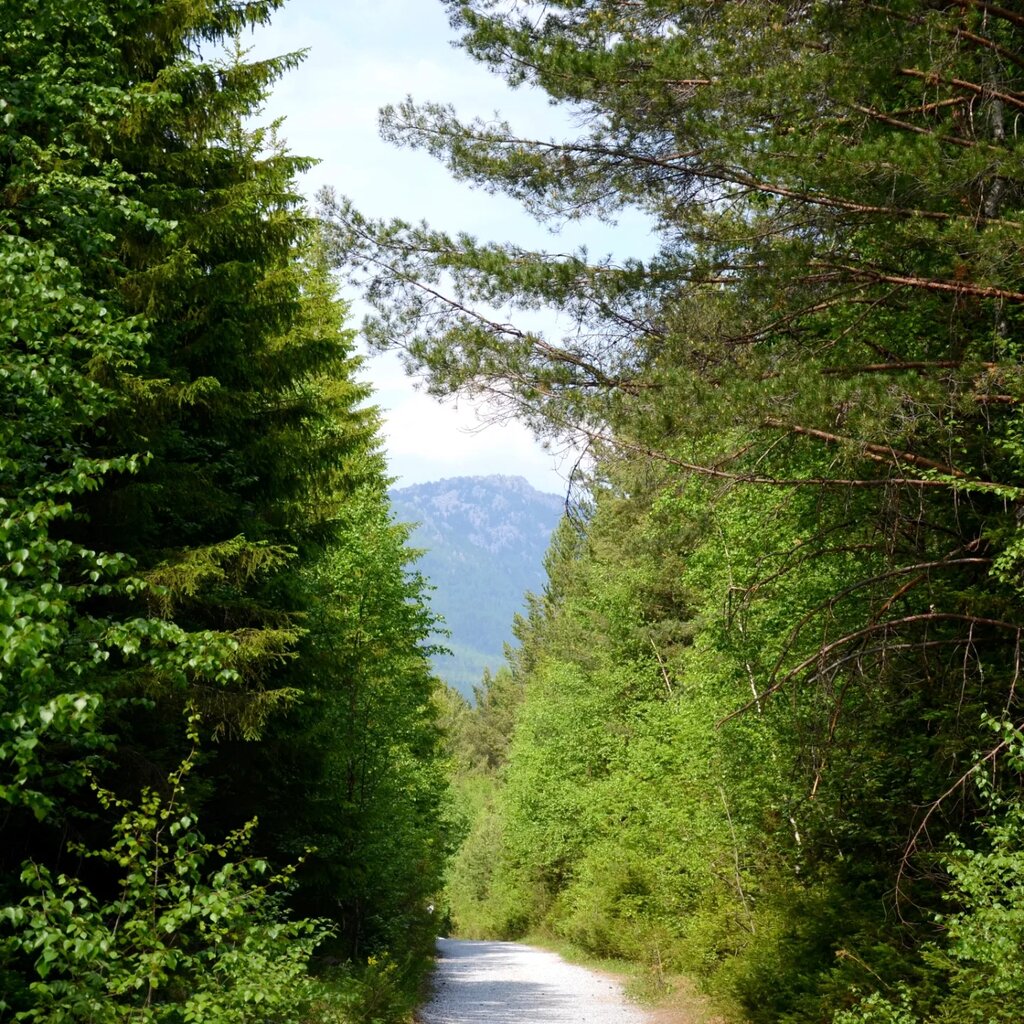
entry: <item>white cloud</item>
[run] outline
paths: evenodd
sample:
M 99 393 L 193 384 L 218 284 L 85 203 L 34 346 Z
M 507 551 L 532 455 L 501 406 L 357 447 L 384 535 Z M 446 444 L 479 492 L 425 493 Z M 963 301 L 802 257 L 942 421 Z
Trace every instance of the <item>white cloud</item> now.
M 495 422 L 482 405 L 465 399 L 441 401 L 415 388 L 412 381 L 403 373 L 393 353 L 369 357 L 370 376 L 377 388 L 375 399 L 384 412 L 383 433 L 390 471 L 400 486 L 454 476 L 499 474 L 523 476 L 539 490 L 561 494 L 565 489 L 564 473 L 568 470 L 561 455 L 545 452 L 525 427 L 516 421 Z
M 254 58 L 310 48 L 304 64 L 277 83 L 263 119 L 286 117 L 282 132 L 293 152 L 322 159 L 307 176 L 304 189 L 311 196 L 323 183 L 350 197 L 369 216 L 425 220 L 445 230 L 465 230 L 488 239 L 513 239 L 521 244 L 543 245 L 547 232 L 529 220 L 514 200 L 482 194 L 452 180 L 445 169 L 424 153 L 397 149 L 379 140 L 378 109 L 412 94 L 417 99 L 453 103 L 461 115 L 490 117 L 497 111 L 533 135 L 556 135 L 564 116 L 535 91 L 508 89 L 498 78 L 449 45 L 452 35 L 440 0 L 292 0 L 252 39 Z M 415 390 L 393 356 L 372 356 L 363 371 L 378 389 L 375 400 L 386 415 L 385 440 L 392 472 L 405 484 L 461 474 L 502 473 L 525 476 L 535 487 L 556 492 L 565 488 L 555 460 L 519 424 L 493 425 L 481 431 L 478 410 L 466 399 L 453 408 Z M 607 228 L 583 228 L 596 250 L 612 238 Z M 572 245 L 563 239 L 556 244 L 563 251 Z

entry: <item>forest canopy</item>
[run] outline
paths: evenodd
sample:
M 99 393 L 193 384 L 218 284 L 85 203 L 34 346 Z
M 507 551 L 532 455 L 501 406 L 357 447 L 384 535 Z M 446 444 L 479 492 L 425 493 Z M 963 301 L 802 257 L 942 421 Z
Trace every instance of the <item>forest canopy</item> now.
M 436 392 L 488 394 L 547 436 L 576 437 L 592 453 L 591 503 L 551 550 L 548 587 L 520 628 L 523 646 L 494 696 L 468 715 L 462 799 L 472 828 L 449 876 L 456 923 L 473 934 L 520 935 L 539 926 L 592 950 L 692 972 L 755 1021 L 1012 1021 L 1024 1012 L 1019 933 L 1022 568 L 1021 355 L 1024 201 L 1019 124 L 1024 105 L 1023 14 L 980 0 L 819 3 L 560 0 L 544 4 L 451 0 L 446 4 L 464 50 L 512 85 L 541 88 L 577 128 L 556 139 L 520 135 L 511 124 L 462 119 L 452 107 L 412 98 L 383 112 L 385 135 L 433 154 L 461 181 L 518 198 L 527 212 L 551 225 L 638 208 L 656 223 L 660 248 L 648 261 L 541 251 L 396 221 L 373 221 L 330 193 L 322 196 L 333 262 L 363 286 L 375 309 L 366 328 L 374 343 L 399 349 Z M 513 718 L 510 747 L 479 752 L 497 707 Z M 527 326 L 536 307 L 556 309 L 566 330 L 545 333 Z
M 259 112 L 269 89 L 302 55 L 251 60 L 242 35 L 275 15 L 283 0 L 9 0 L 0 23 L 0 889 L 0 1016 L 32 1024 L 400 1020 L 427 960 L 442 880 L 455 929 L 476 936 L 545 935 L 642 964 L 656 984 L 679 972 L 695 977 L 729 1019 L 769 1024 L 1014 1024 L 1024 1017 L 1024 715 L 1019 694 L 1023 613 L 1024 180 L 1019 139 L 1024 100 L 1024 13 L 981 0 L 721 4 L 698 0 L 443 0 L 464 51 L 514 87 L 536 87 L 569 114 L 565 137 L 539 138 L 420 99 L 383 111 L 384 136 L 438 157 L 458 180 L 521 200 L 525 213 L 553 226 L 637 208 L 656 226 L 658 250 L 647 260 L 538 251 L 399 221 L 374 221 L 328 190 L 309 213 L 295 183 L 312 160 L 291 154 Z M 435 622 L 386 497 L 386 468 L 335 272 L 360 286 L 374 309 L 365 330 L 372 345 L 400 350 L 435 394 L 486 394 L 547 437 L 586 447 L 584 486 L 549 550 L 545 592 L 530 598 L 508 666 L 481 681 L 474 707 L 437 689 L 428 664 Z M 536 309 L 555 310 L 557 329 L 537 330 Z
M 326 262 L 321 230 L 298 192 L 296 177 L 313 162 L 289 153 L 259 115 L 267 91 L 301 56 L 249 60 L 240 38 L 282 6 L 275 0 L 10 0 L 0 19 L 0 320 L 0 639 L 0 1017 L 33 1022 L 296 1021 L 357 1012 L 359 964 L 375 958 L 368 982 L 380 1016 L 395 1016 L 399 973 L 417 975 L 433 936 L 427 908 L 439 885 L 444 849 L 445 786 L 428 655 L 432 621 L 400 527 L 390 521 L 377 421 Z M 325 958 L 345 966 L 314 981 L 310 971 Z

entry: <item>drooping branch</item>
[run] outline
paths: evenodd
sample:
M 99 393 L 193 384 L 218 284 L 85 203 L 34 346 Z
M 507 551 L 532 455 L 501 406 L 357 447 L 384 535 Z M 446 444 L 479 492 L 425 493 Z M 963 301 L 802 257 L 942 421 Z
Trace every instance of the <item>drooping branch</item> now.
M 792 628 L 769 674 L 769 679 L 774 679 L 803 629 L 815 616 L 824 611 L 830 611 L 849 596 L 865 588 L 887 580 L 914 573 L 919 574 L 888 598 L 879 612 L 872 616 L 872 622 L 876 621 L 898 598 L 927 577 L 928 572 L 933 569 L 941 569 L 966 565 L 991 565 L 992 559 L 984 557 L 963 557 L 920 563 L 899 567 L 858 581 L 833 594 L 807 611 Z
M 560 428 L 583 437 L 593 444 L 602 444 L 614 450 L 636 454 L 707 477 L 738 483 L 747 483 L 779 487 L 828 487 L 883 488 L 902 486 L 924 489 L 944 488 L 953 490 L 962 484 L 976 490 L 994 490 L 1000 492 L 1024 493 L 1021 489 L 988 481 L 965 478 L 961 481 L 910 477 L 850 478 L 817 476 L 800 478 L 781 478 L 761 474 L 726 471 L 716 466 L 683 460 L 648 446 L 624 440 L 601 431 L 560 420 L 554 421 Z
M 834 444 L 855 446 L 873 461 L 888 463 L 894 461 L 903 462 L 944 473 L 962 479 L 967 479 L 967 475 L 956 468 L 932 459 L 888 446 L 861 441 L 820 430 L 795 424 L 789 424 L 773 418 L 765 419 L 766 425 L 804 436 L 808 436 Z
M 902 882 L 921 838 L 924 834 L 931 818 L 946 800 L 959 790 L 987 764 L 994 761 L 1002 751 L 1006 749 L 1015 738 L 1024 731 L 1024 725 L 1014 725 L 1014 735 L 1008 736 L 978 760 L 974 762 L 968 770 L 962 774 L 938 797 L 928 806 L 917 827 L 906 844 L 897 873 L 896 890 L 898 896 L 902 888 Z M 1020 629 L 1017 630 L 1018 646 L 1020 642 Z
M 819 547 L 802 542 L 783 555 L 785 561 L 779 569 L 766 575 L 760 576 L 746 588 L 737 587 L 733 588 L 742 591 L 742 597 L 739 603 L 739 607 L 747 605 L 758 591 L 784 577 L 804 565 L 809 561 L 841 554 L 876 552 L 880 550 L 878 542 L 867 542 L 844 545 L 834 545 L 826 547 Z M 852 524 L 845 523 L 839 528 L 849 530 Z M 790 559 L 795 551 L 800 551 L 800 556 Z M 730 621 L 735 613 L 730 610 L 729 615 Z

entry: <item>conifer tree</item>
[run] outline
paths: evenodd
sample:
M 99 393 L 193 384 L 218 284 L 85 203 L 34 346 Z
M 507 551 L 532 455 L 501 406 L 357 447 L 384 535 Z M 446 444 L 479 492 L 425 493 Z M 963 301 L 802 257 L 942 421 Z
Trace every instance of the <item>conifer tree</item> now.
M 530 212 L 553 223 L 637 207 L 651 216 L 661 247 L 647 262 L 536 252 L 407 224 L 370 222 L 343 202 L 324 196 L 339 250 L 377 307 L 369 329 L 380 344 L 398 346 L 438 393 L 466 389 L 503 399 L 541 433 L 567 433 L 592 445 L 597 489 L 608 488 L 578 553 L 585 584 L 551 605 L 525 680 L 527 699 L 515 730 L 504 825 L 522 832 L 512 856 L 513 907 L 533 904 L 535 916 L 597 944 L 610 939 L 610 905 L 630 909 L 659 936 L 672 886 L 609 859 L 604 892 L 597 854 L 614 831 L 616 803 L 604 818 L 590 805 L 622 794 L 637 744 L 664 742 L 664 717 L 638 685 L 658 683 L 662 627 L 676 649 L 664 662 L 679 703 L 713 707 L 721 727 L 723 793 L 700 821 L 700 848 L 736 853 L 699 948 L 685 946 L 700 964 L 727 962 L 720 975 L 763 1019 L 819 1019 L 843 985 L 870 990 L 877 978 L 922 980 L 922 961 L 898 951 L 932 938 L 945 884 L 932 845 L 955 833 L 970 850 L 987 812 L 970 780 L 992 766 L 1004 797 L 1020 786 L 1010 735 L 1021 729 L 1017 648 L 1024 621 L 1020 572 L 1022 201 L 1019 143 L 1010 126 L 1024 105 L 1021 17 L 1011 8 L 981 2 L 848 4 L 557 1 L 546 5 L 454 0 L 446 4 L 466 50 L 513 85 L 536 85 L 572 113 L 577 130 L 555 140 L 521 136 L 508 124 L 462 121 L 451 107 L 409 101 L 384 112 L 384 134 L 437 155 L 459 179 L 519 198 Z M 643 552 L 648 543 L 687 559 L 679 575 L 699 584 L 693 619 L 685 594 L 650 608 L 629 582 L 654 580 Z M 586 704 L 628 736 L 618 746 L 573 724 L 573 709 Z M 517 326 L 517 313 L 547 304 L 562 313 L 560 337 Z M 752 733 L 779 759 L 751 758 L 747 778 L 727 767 Z M 675 735 L 687 746 L 718 742 L 688 719 Z M 605 545 L 617 500 L 625 510 L 620 551 Z M 753 877 L 777 879 L 775 893 L 749 888 Z M 642 657 L 632 641 L 648 632 L 654 645 Z M 572 629 L 605 641 L 573 646 Z M 791 930 L 780 939 L 773 906 Z
M 343 805 L 320 830 L 288 818 L 363 737 L 346 704 L 355 651 L 365 651 L 357 620 L 315 624 L 311 615 L 339 594 L 326 569 L 349 553 L 380 562 L 361 589 L 391 643 L 360 655 L 368 701 L 395 705 L 364 754 L 379 776 L 362 815 L 402 817 L 406 824 L 386 845 L 389 879 L 373 875 L 382 840 L 362 847 L 348 875 L 333 874 L 318 890 L 310 869 L 296 877 L 297 902 L 335 917 L 360 880 L 364 914 L 378 923 L 359 932 L 364 945 L 394 940 L 398 952 L 418 942 L 443 845 L 434 808 L 441 795 L 418 578 L 406 571 L 402 531 L 388 526 L 383 462 L 375 447 L 377 426 L 327 272 L 316 223 L 303 209 L 294 176 L 311 162 L 286 153 L 271 128 L 247 128 L 270 85 L 300 58 L 247 61 L 239 38 L 282 6 L 277 0 L 110 0 L 53 4 L 16 0 L 1 22 L 0 263 L 4 281 L 0 409 L 0 532 L 4 541 L 0 605 L 0 800 L 0 900 L 10 907 L 0 963 L 6 1015 L 81 982 L 80 1020 L 108 999 L 112 1021 L 155 1001 L 118 975 L 91 972 L 56 948 L 40 922 L 65 899 L 86 901 L 81 957 L 94 956 L 105 929 L 118 929 L 115 891 L 146 901 L 146 884 L 119 880 L 120 849 L 139 843 L 151 864 L 154 908 L 162 863 L 173 857 L 210 899 L 251 901 L 256 931 L 235 933 L 224 976 L 268 985 L 262 997 L 210 994 L 243 1021 L 265 995 L 294 1019 L 301 1007 L 277 999 L 314 944 L 305 925 L 287 928 L 302 954 L 263 974 L 243 958 L 268 955 L 284 904 L 223 874 L 210 882 L 202 862 L 242 837 L 280 869 L 320 842 L 331 850 L 362 828 L 359 813 Z M 168 951 L 166 1008 L 151 1013 L 177 1013 L 184 998 Z M 259 778 L 246 766 L 288 752 Z M 182 919 L 203 935 L 209 923 Z M 325 706 L 330 724 L 312 724 Z M 220 967 L 206 978 L 217 992 Z
M 1015 345 L 1024 299 L 1021 285 L 1018 153 L 1006 119 L 1021 102 L 1020 18 L 987 4 L 829 6 L 679 3 L 503 5 L 485 1 L 448 4 L 466 50 L 514 84 L 530 82 L 577 112 L 581 133 L 563 140 L 522 139 L 506 125 L 461 122 L 450 108 L 408 102 L 384 113 L 385 134 L 435 153 L 462 179 L 517 196 L 531 212 L 554 221 L 636 205 L 656 219 L 663 248 L 645 265 L 530 252 L 399 223 L 375 224 L 325 195 L 340 250 L 378 308 L 369 328 L 381 343 L 400 346 L 440 392 L 465 388 L 505 398 L 542 432 L 562 431 L 717 482 L 840 492 L 883 557 L 867 566 L 851 593 L 873 595 L 873 612 L 843 636 L 815 615 L 798 632 L 815 633 L 823 662 L 786 656 L 759 679 L 757 699 L 767 699 L 793 682 L 821 680 L 823 665 L 847 665 L 857 650 L 885 661 L 891 651 L 947 646 L 947 700 L 960 687 L 952 653 L 983 641 L 988 653 L 978 706 L 996 714 L 1015 698 L 1014 653 L 1021 625 L 1018 550 L 1020 360 Z M 563 311 L 572 328 L 553 339 L 514 326 L 514 312 L 544 303 Z M 950 740 L 968 758 L 980 734 Z

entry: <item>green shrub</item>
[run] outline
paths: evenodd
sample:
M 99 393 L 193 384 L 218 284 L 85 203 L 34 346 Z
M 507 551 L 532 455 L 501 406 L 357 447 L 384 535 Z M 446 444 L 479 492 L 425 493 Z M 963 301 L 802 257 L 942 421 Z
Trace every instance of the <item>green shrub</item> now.
M 320 978 L 318 995 L 311 1005 L 305 1019 L 309 1024 L 397 1024 L 408 1021 L 421 987 L 425 965 L 416 959 L 401 963 L 385 953 L 369 957 L 361 965 L 350 962 L 332 968 Z
M 930 944 L 923 952 L 929 984 L 900 989 L 893 998 L 877 992 L 867 996 L 853 1010 L 836 1015 L 834 1024 L 1016 1024 L 1024 1018 L 1024 806 L 1019 795 L 1002 796 L 987 773 L 976 772 L 976 783 L 989 814 L 973 849 L 954 837 L 946 865 L 952 881 L 947 898 L 957 908 L 937 919 L 945 934 L 944 945 Z M 1007 722 L 993 724 L 1002 739 L 998 749 L 1006 747 L 1008 765 L 1018 774 L 1024 764 L 1024 741 L 1018 728 Z
M 1 910 L 7 933 L 0 941 L 0 964 L 34 962 L 34 978 L 8 994 L 0 1006 L 24 1024 L 260 1024 L 298 1024 L 316 989 L 305 967 L 315 947 L 329 932 L 322 922 L 286 919 L 279 895 L 289 872 L 268 877 L 265 861 L 237 857 L 249 838 L 254 822 L 217 844 L 206 842 L 198 831 L 195 817 L 182 802 L 182 782 L 192 763 L 187 760 L 171 779 L 167 796 L 147 788 L 135 806 L 93 785 L 102 806 L 122 812 L 108 849 L 76 851 L 86 860 L 111 866 L 117 886 L 109 890 L 31 862 L 25 864 L 21 876 L 27 893 L 19 903 Z

